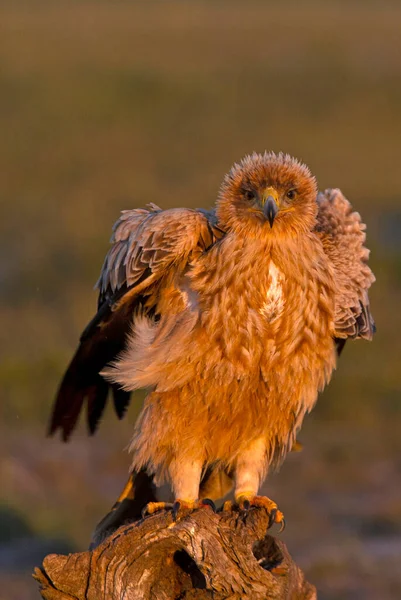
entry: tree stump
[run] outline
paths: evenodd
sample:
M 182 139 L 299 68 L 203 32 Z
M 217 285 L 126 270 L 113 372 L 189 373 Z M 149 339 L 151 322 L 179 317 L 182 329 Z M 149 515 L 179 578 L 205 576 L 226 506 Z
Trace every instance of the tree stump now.
M 93 550 L 69 555 L 49 555 L 44 559 L 42 569 L 35 568 L 34 578 L 39 582 L 42 597 L 46 600 L 155 600 L 217 600 L 264 599 L 313 600 L 317 598 L 315 587 L 305 581 L 302 572 L 292 560 L 284 544 L 266 533 L 269 526 L 269 516 L 264 508 L 252 508 L 246 514 L 232 511 L 215 513 L 208 507 L 197 510 L 175 522 L 170 511 L 165 511 L 136 522 L 122 526 Z

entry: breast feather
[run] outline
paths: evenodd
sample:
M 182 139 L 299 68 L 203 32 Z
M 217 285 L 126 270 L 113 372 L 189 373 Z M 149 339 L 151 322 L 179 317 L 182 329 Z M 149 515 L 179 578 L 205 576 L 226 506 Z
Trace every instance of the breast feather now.
M 277 267 L 273 261 L 271 261 L 269 267 L 269 282 L 266 294 L 266 300 L 260 310 L 260 313 L 270 322 L 280 317 L 284 309 L 285 301 L 283 290 L 284 276 L 282 272 Z

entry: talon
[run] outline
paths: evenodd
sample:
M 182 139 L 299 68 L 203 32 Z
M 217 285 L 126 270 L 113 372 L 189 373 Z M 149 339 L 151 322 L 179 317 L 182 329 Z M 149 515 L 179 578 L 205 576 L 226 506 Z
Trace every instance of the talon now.
M 280 528 L 278 532 L 278 533 L 282 533 L 284 531 L 286 524 L 285 519 L 283 514 L 280 510 L 276 509 L 275 511 L 274 518 L 271 523 L 271 525 L 274 523 L 280 524 Z
M 177 521 L 178 514 L 180 509 L 181 505 L 179 501 L 175 501 L 172 508 L 172 512 L 173 520 L 176 521 Z
M 215 514 L 217 511 L 217 509 L 215 504 L 212 500 L 208 498 L 203 498 L 199 503 L 199 508 L 206 507 L 210 507 L 213 511 Z
M 273 508 L 270 513 L 269 516 L 269 523 L 268 528 L 271 528 L 274 523 L 275 523 L 277 514 L 277 508 Z
M 278 509 L 277 504 L 268 498 L 263 496 L 248 497 L 240 495 L 236 497 L 236 505 L 240 510 L 247 511 L 252 507 L 258 508 L 264 508 L 268 512 L 269 520 L 268 529 L 275 523 L 279 523 L 281 526 L 279 532 L 280 533 L 285 529 L 285 521 L 283 513 Z M 232 509 L 234 507 L 230 506 L 228 510 Z
M 187 501 L 185 500 L 177 499 L 172 506 L 172 513 L 174 521 L 177 521 L 177 519 L 186 515 L 190 513 L 197 508 L 199 508 L 200 504 L 198 500 L 191 500 Z

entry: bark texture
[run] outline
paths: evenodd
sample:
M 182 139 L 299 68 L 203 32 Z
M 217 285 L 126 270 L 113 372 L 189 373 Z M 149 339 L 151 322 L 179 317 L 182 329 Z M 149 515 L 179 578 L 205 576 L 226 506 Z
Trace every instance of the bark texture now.
M 210 508 L 202 508 L 174 522 L 170 512 L 163 512 L 120 528 L 93 551 L 64 555 L 48 555 L 44 560 L 42 568 L 35 568 L 34 578 L 39 582 L 41 595 L 46 600 L 196 600 L 284 599 L 293 600 L 313 600 L 317 599 L 315 587 L 306 582 L 301 571 L 292 560 L 284 544 L 266 533 L 270 518 L 264 509 L 251 509 L 246 516 L 237 512 L 222 512 L 215 514 Z

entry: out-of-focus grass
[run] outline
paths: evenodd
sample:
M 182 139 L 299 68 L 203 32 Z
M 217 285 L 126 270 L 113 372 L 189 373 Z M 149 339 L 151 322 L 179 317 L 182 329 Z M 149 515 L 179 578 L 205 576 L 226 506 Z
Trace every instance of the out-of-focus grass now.
M 368 240 L 378 281 L 370 296 L 379 331 L 373 344 L 355 343 L 345 349 L 337 374 L 303 429 L 304 453 L 291 456 L 278 476 L 269 481 L 269 493 L 280 500 L 290 525 L 286 540 L 329 599 L 339 585 L 341 598 L 369 597 L 377 582 L 377 549 L 368 554 L 369 540 L 383 538 L 366 532 L 390 522 L 390 530 L 400 535 L 401 497 L 395 483 L 399 469 L 400 358 L 401 242 L 394 223 L 400 223 L 401 77 L 401 9 L 396 2 L 313 2 L 280 4 L 268 2 L 164 2 L 144 3 L 54 0 L 46 2 L 8 2 L 0 4 L 0 200 L 1 362 L 0 445 L 3 455 L 0 501 L 22 515 L 30 531 L 41 537 L 63 537 L 82 549 L 95 523 L 115 498 L 130 461 L 124 452 L 140 402 L 139 396 L 125 421 L 118 424 L 109 410 L 97 438 L 86 439 L 83 428 L 68 446 L 43 436 L 55 388 L 82 329 L 94 310 L 96 299 L 91 287 L 98 275 L 112 225 L 120 210 L 155 202 L 163 206 L 211 206 L 221 179 L 232 162 L 251 150 L 285 150 L 307 161 L 322 187 L 340 186 L 368 222 Z M 380 597 L 391 597 L 398 584 L 388 568 L 388 589 Z

